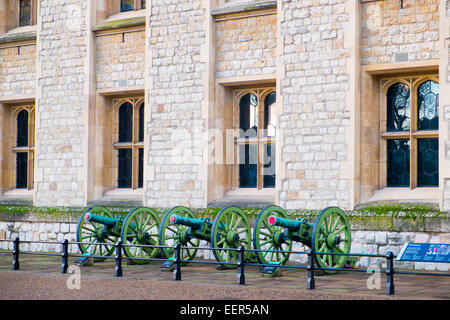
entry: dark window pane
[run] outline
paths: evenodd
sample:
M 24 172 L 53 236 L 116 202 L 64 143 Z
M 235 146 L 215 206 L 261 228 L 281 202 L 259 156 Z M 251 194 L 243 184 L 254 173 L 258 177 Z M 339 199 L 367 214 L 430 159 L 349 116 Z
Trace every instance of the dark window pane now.
M 134 10 L 134 0 L 121 0 L 121 12 L 129 11 Z
M 258 101 L 256 96 L 252 94 L 247 94 L 241 98 L 240 103 L 240 127 L 244 132 L 244 137 L 256 137 L 257 133 L 258 116 L 257 111 L 257 105 Z M 241 134 L 242 137 L 242 131 Z
M 133 108 L 131 104 L 127 102 L 123 104 L 122 104 L 119 110 L 119 142 L 132 142 L 132 136 Z
M 16 188 L 18 189 L 23 188 L 27 188 L 27 169 L 28 157 L 28 153 L 24 152 L 21 152 L 16 154 Z
M 438 109 L 439 103 L 439 86 L 437 82 L 431 81 L 425 81 L 418 89 L 418 130 L 437 130 L 439 127 L 439 113 Z
M 143 186 L 143 165 L 144 151 L 141 147 L 139 150 L 139 156 L 138 173 L 138 188 L 142 188 Z
M 410 184 L 410 141 L 406 139 L 402 139 L 398 140 L 387 140 L 387 187 L 408 187 Z
M 19 17 L 20 15 L 19 21 L 19 26 L 24 26 L 31 25 L 31 0 L 20 0 L 20 8 Z
M 119 149 L 118 152 L 118 188 L 131 188 L 132 174 L 132 149 Z
M 246 144 L 244 145 L 240 145 L 239 156 L 239 186 L 242 188 L 256 188 L 257 184 L 257 145 L 252 145 Z
M 139 140 L 137 141 L 141 142 L 144 141 L 144 104 L 145 103 L 141 104 L 141 105 L 139 109 Z
M 264 105 L 264 127 L 267 131 L 267 136 L 274 137 L 275 135 L 275 128 L 276 126 L 275 119 L 276 121 L 274 104 L 276 101 L 276 94 L 277 93 L 273 92 L 266 97 Z
M 418 187 L 435 186 L 439 186 L 439 170 L 438 151 L 439 147 L 437 138 L 432 138 L 428 139 L 418 139 Z
M 265 144 L 264 147 L 264 187 L 267 188 L 271 188 L 275 187 L 275 144 Z
M 146 8 L 146 0 L 141 0 L 141 8 L 144 9 Z
M 408 86 L 402 83 L 398 82 L 393 85 L 388 89 L 387 94 L 387 131 L 408 131 L 410 128 L 410 91 Z
M 23 110 L 18 113 L 17 118 L 17 146 L 19 147 L 28 146 L 28 111 L 24 110 Z

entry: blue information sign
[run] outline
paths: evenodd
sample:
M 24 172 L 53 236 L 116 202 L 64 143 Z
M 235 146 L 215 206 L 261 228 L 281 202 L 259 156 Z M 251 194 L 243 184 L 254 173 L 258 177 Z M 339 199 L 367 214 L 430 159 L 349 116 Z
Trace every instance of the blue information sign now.
M 435 262 L 450 263 L 450 244 L 428 243 L 406 243 L 402 248 L 396 259 L 400 261 L 410 261 L 431 262 Z

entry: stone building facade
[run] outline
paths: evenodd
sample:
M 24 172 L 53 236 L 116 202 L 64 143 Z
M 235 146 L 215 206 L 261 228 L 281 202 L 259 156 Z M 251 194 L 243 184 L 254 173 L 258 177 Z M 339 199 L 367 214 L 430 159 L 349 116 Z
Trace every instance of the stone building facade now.
M 94 204 L 132 204 L 160 207 L 183 205 L 191 207 L 223 206 L 231 201 L 255 206 L 273 203 L 288 209 L 321 209 L 332 204 L 350 210 L 360 205 L 376 202 L 426 202 L 450 211 L 450 69 L 449 58 L 450 4 L 443 0 L 149 0 L 145 1 L 95 0 L 40 0 L 23 1 L 1 0 L 0 10 L 0 201 L 12 203 L 30 203 L 36 206 L 78 207 Z M 399 116 L 409 126 L 390 130 L 390 123 L 399 124 Z M 253 128 L 265 129 L 254 133 L 240 131 Z M 421 127 L 423 118 L 430 121 L 430 127 Z

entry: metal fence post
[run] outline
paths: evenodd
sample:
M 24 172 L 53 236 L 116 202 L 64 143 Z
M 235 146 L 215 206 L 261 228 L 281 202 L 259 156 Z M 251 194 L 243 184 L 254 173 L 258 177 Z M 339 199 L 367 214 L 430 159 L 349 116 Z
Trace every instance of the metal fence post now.
M 122 242 L 119 240 L 116 245 L 115 267 L 115 277 L 121 277 L 122 275 Z
M 12 270 L 20 270 L 19 255 L 19 237 L 16 237 L 14 241 L 13 242 L 13 257 Z
M 387 262 L 386 273 L 387 278 L 386 281 L 386 295 L 394 295 L 395 291 L 394 284 L 394 265 L 393 267 L 394 261 L 394 256 L 393 254 L 390 250 L 386 255 Z
M 181 279 L 181 245 L 182 244 L 178 243 L 175 248 L 175 268 L 173 274 L 174 272 L 174 280 L 176 281 L 180 281 Z
M 315 281 L 314 274 L 315 270 L 314 265 L 314 256 L 312 251 L 311 249 L 308 253 L 308 260 L 307 269 L 308 273 L 307 282 L 307 289 L 310 290 L 315 289 Z
M 240 285 L 245 285 L 245 276 L 244 271 L 245 263 L 244 258 L 245 260 L 245 250 L 243 246 L 240 246 L 239 249 L 238 268 L 238 275 L 237 273 L 238 283 Z
M 67 239 L 65 239 L 62 244 L 62 261 L 61 272 L 62 274 L 66 274 L 67 273 L 68 265 L 68 243 L 69 243 Z

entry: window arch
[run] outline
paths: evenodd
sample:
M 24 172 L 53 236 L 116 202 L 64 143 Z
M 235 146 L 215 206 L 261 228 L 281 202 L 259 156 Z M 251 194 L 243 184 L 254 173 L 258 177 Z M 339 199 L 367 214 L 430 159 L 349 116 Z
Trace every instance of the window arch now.
M 386 155 L 386 179 L 384 185 L 391 187 L 435 187 L 439 185 L 438 158 L 439 98 L 439 85 L 437 76 L 412 76 L 396 79 L 383 79 L 386 96 L 385 104 L 386 120 L 382 128 L 382 137 L 384 142 Z
M 238 182 L 237 186 L 240 188 L 270 188 L 275 187 L 275 112 L 274 104 L 276 96 L 274 88 L 234 90 L 234 95 L 235 105 L 237 109 L 235 113 L 237 117 L 236 122 L 238 125 L 239 133 L 235 143 L 238 155 Z
M 117 152 L 117 188 L 129 188 L 134 189 L 143 187 L 143 162 L 144 148 L 144 113 L 145 109 L 144 100 L 141 96 L 137 98 L 118 99 L 114 101 L 116 117 L 116 129 L 115 136 L 117 140 L 113 145 Z

